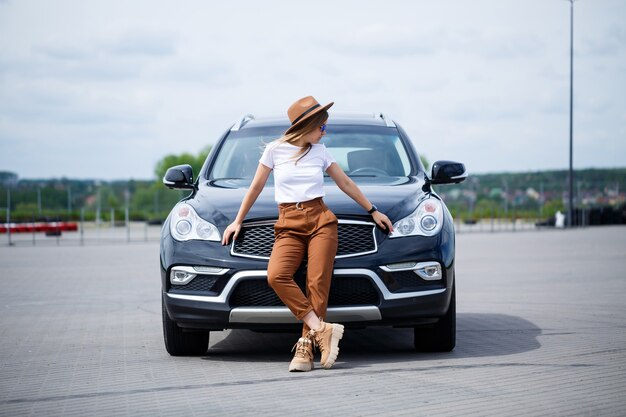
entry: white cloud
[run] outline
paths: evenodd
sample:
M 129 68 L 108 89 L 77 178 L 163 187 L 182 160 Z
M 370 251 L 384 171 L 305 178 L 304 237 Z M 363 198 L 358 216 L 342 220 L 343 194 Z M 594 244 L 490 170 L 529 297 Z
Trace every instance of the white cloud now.
M 569 6 L 566 2 L 538 0 L 511 2 L 491 0 L 429 2 L 404 0 L 383 4 L 372 1 L 322 1 L 314 4 L 242 1 L 223 3 L 188 1 L 175 4 L 166 1 L 100 2 L 26 0 L 0 3 L 0 169 L 16 170 L 22 177 L 65 176 L 110 178 L 151 177 L 154 164 L 165 153 L 196 152 L 216 139 L 239 115 L 250 112 L 260 115 L 280 114 L 297 97 L 312 94 L 322 101 L 336 101 L 335 111 L 382 111 L 398 119 L 428 159 L 459 159 L 478 172 L 566 167 L 567 159 L 569 84 Z M 626 4 L 618 0 L 576 2 L 575 134 L 575 162 L 579 167 L 626 165 L 625 98 L 620 92 L 626 90 L 626 31 L 623 26 Z M 77 154 L 83 163 L 74 163 Z
M 156 33 L 152 34 L 142 33 L 125 34 L 119 39 L 107 44 L 106 49 L 113 54 L 128 55 L 148 56 L 152 55 L 157 56 L 175 55 L 176 51 L 176 39 L 165 34 Z

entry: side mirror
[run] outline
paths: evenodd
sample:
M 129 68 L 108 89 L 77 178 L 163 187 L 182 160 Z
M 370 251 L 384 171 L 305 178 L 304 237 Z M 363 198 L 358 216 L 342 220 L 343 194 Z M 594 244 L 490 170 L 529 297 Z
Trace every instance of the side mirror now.
M 458 162 L 448 161 L 437 161 L 432 166 L 431 184 L 446 184 L 459 183 L 463 181 L 467 178 L 467 173 L 464 164 Z
M 169 188 L 174 189 L 194 189 L 195 187 L 193 180 L 193 170 L 191 166 L 187 164 L 182 164 L 184 165 L 179 165 L 169 168 L 163 178 L 163 184 Z

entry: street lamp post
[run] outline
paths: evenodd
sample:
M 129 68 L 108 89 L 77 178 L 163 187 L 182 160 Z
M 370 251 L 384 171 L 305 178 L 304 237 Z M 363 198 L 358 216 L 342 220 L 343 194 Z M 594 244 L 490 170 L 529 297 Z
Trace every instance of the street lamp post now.
M 7 196 L 6 217 L 6 224 L 8 241 L 8 245 L 11 246 L 13 245 L 11 238 L 11 196 L 10 189 L 11 188 L 7 187 Z
M 68 218 L 70 218 L 71 220 L 72 204 L 72 198 L 71 191 L 71 187 L 68 183 L 67 192 L 67 196 L 68 214 Z
M 567 224 L 570 229 L 573 225 L 573 185 L 574 181 L 573 164 L 573 4 L 575 0 L 565 0 L 570 2 L 570 103 L 569 126 L 569 170 L 568 215 L 568 222 Z

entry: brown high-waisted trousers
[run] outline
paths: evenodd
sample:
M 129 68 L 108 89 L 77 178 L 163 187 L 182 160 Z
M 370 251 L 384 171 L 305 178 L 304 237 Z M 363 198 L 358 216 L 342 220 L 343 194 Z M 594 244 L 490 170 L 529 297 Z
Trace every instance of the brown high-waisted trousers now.
M 275 240 L 268 267 L 268 283 L 299 321 L 312 310 L 319 317 L 325 318 L 335 257 L 338 245 L 337 218 L 328 208 L 320 197 L 306 202 L 279 204 L 279 217 L 274 227 Z M 302 291 L 293 278 L 306 253 L 308 257 L 306 295 Z M 304 324 L 303 335 L 310 329 Z

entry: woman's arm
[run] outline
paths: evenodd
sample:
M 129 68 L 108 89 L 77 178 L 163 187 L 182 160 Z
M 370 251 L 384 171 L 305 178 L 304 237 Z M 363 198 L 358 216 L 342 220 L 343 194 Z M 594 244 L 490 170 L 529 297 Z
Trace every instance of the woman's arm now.
M 241 225 L 245 217 L 263 189 L 272 170 L 272 169 L 260 163 L 250 186 L 244 197 L 235 220 L 225 229 L 222 241 L 222 245 L 227 245 L 230 241 L 231 234 L 235 241 L 241 229 Z
M 365 211 L 369 211 L 372 207 L 372 203 L 368 200 L 356 184 L 345 173 L 338 165 L 337 163 L 332 163 L 326 171 L 335 182 L 339 188 L 361 206 Z M 393 227 L 391 222 L 387 216 L 379 211 L 375 211 L 372 216 L 377 225 L 389 232 L 393 232 Z

